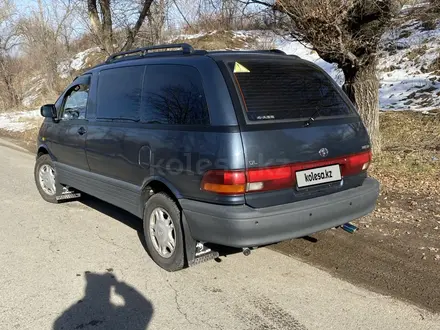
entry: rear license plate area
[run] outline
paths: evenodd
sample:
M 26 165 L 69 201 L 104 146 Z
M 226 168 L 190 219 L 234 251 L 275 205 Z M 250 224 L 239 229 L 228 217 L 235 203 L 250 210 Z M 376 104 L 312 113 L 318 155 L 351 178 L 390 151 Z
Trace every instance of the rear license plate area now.
M 313 186 L 321 184 L 334 182 L 342 180 L 341 174 L 340 167 L 337 163 L 336 165 L 325 166 L 316 168 L 313 168 L 296 172 L 296 180 L 298 188 L 301 188 Z

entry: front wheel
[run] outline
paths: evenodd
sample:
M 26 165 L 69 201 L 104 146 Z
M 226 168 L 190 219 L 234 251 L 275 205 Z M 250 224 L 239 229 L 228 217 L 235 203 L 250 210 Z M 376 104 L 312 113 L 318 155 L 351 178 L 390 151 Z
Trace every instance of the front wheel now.
M 176 203 L 165 193 L 157 193 L 149 198 L 145 206 L 143 221 L 144 235 L 148 251 L 152 259 L 162 268 L 168 271 L 176 271 L 183 268 L 185 259 L 183 238 L 181 224 L 181 213 Z
M 46 154 L 39 157 L 36 162 L 34 170 L 34 177 L 37 188 L 40 194 L 45 201 L 52 203 L 58 203 L 56 196 L 61 192 L 61 186 L 58 181 L 56 171 L 53 163 L 49 155 Z

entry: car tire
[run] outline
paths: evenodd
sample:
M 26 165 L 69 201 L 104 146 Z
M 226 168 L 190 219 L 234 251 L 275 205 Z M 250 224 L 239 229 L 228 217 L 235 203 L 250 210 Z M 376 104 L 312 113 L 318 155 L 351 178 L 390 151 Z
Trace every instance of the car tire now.
M 170 272 L 181 270 L 185 264 L 185 256 L 183 235 L 181 223 L 181 212 L 178 206 L 172 198 L 164 193 L 157 193 L 149 198 L 145 205 L 143 220 L 143 225 L 144 235 L 147 251 L 156 264 L 162 268 Z
M 34 169 L 34 177 L 37 188 L 42 198 L 46 201 L 52 203 L 58 203 L 56 196 L 60 194 L 62 190 L 62 187 L 59 182 L 57 176 L 56 170 L 52 160 L 48 154 L 44 154 L 37 159 Z

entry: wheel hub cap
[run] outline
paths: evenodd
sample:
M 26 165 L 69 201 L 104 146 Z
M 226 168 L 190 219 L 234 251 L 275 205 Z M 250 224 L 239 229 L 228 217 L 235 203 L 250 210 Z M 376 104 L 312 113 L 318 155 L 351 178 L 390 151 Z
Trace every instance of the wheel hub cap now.
M 45 193 L 51 196 L 55 195 L 56 191 L 55 180 L 55 172 L 53 167 L 49 165 L 45 164 L 40 167 L 39 172 L 39 182 L 42 189 Z
M 151 214 L 150 219 L 150 235 L 153 245 L 155 249 L 161 257 L 167 258 L 171 257 L 174 252 L 176 243 L 175 234 L 174 224 L 172 219 L 168 212 L 161 208 L 155 208 Z

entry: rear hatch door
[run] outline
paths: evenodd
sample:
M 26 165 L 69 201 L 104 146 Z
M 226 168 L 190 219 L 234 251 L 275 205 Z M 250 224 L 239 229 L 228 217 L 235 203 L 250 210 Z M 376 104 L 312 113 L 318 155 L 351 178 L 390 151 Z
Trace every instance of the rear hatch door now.
M 370 144 L 368 135 L 356 110 L 338 85 L 322 70 L 309 62 L 284 56 L 257 56 L 253 55 L 227 59 L 220 65 L 230 87 L 242 135 L 242 140 L 246 163 L 248 187 L 245 197 L 247 204 L 256 208 L 277 205 L 320 196 L 361 185 L 366 175 L 364 163 L 370 160 Z

